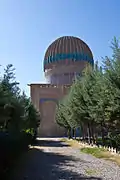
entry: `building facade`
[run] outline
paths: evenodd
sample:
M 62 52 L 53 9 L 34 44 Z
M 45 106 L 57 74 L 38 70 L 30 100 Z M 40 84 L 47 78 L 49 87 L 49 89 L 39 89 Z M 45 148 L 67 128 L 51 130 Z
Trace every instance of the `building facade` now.
M 77 77 L 81 75 L 85 67 L 89 64 L 93 65 L 94 64 L 92 52 L 91 51 L 87 44 L 80 39 L 75 37 L 69 36 L 64 36 L 66 37 L 61 37 L 54 41 L 48 48 L 45 54 L 44 61 L 44 71 L 47 82 L 46 84 L 30 84 L 30 89 L 31 99 L 33 103 L 36 108 L 41 114 L 41 123 L 39 128 L 38 131 L 39 136 L 50 137 L 60 136 L 64 136 L 67 134 L 66 133 L 65 129 L 58 126 L 55 120 L 55 117 L 56 107 L 60 99 L 61 100 L 68 92 L 70 87 Z

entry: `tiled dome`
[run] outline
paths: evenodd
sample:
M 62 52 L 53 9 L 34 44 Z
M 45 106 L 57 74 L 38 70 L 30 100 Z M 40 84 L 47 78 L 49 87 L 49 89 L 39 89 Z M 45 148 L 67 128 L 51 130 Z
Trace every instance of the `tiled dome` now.
M 92 53 L 90 49 L 86 43 L 80 39 L 76 37 L 70 36 L 63 36 L 65 37 L 61 37 L 54 41 L 48 48 L 45 54 L 44 61 L 44 70 L 47 69 L 49 69 L 49 65 L 50 66 L 53 64 L 60 63 L 58 64 L 62 63 L 62 64 L 67 61 L 86 61 L 92 64 L 94 63 L 93 58 L 93 57 Z

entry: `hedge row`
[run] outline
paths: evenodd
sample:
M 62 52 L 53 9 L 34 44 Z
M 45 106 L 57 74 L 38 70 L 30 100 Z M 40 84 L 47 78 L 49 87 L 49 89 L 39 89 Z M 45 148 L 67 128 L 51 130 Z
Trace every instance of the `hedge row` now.
M 20 155 L 23 152 L 28 149 L 28 147 L 33 141 L 33 136 L 32 138 L 31 134 L 26 133 L 22 132 L 24 133 L 19 133 L 15 135 L 4 132 L 0 132 L 0 177 L 4 176 L 5 175 L 7 170 L 9 170 L 11 166 L 14 162 Z

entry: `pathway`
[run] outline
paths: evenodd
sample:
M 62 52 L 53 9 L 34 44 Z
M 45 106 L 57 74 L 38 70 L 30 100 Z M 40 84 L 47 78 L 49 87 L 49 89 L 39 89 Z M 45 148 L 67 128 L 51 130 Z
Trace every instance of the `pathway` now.
M 38 139 L 38 141 L 37 146 L 36 146 L 28 151 L 30 152 L 25 153 L 19 161 L 17 166 L 14 169 L 10 177 L 10 180 L 120 180 L 120 168 L 112 162 L 106 161 L 102 159 L 98 159 L 90 155 L 85 154 L 81 152 L 77 149 L 70 147 L 59 139 L 53 138 L 54 139 L 48 138 L 41 138 L 43 139 Z

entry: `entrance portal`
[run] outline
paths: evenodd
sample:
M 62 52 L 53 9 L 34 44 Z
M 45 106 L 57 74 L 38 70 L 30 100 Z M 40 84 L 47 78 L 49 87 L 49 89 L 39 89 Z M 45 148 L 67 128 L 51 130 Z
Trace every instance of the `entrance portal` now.
M 63 132 L 65 132 L 65 129 L 60 127 L 56 122 L 55 117 L 57 102 L 55 99 L 43 99 L 41 100 L 40 101 L 40 105 L 41 117 L 41 121 L 40 126 L 38 132 L 39 136 L 42 137 L 54 137 L 63 136 Z

